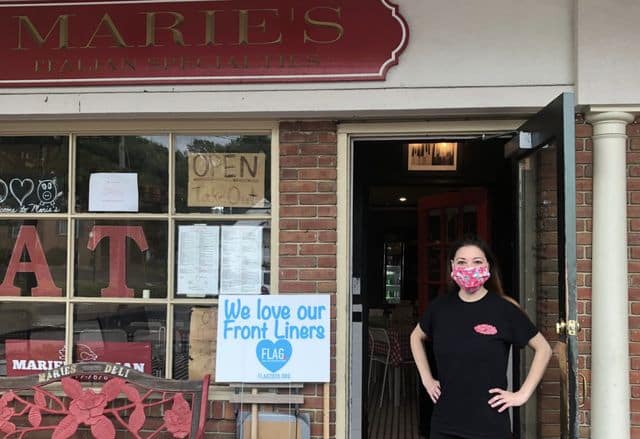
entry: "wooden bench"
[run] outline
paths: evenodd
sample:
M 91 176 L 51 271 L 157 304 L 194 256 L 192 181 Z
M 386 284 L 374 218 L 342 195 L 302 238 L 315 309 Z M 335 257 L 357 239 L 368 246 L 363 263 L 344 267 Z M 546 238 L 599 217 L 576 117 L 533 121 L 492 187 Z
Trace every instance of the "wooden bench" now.
M 99 439 L 114 439 L 117 430 L 128 432 L 134 438 L 174 437 L 179 438 L 203 438 L 210 376 L 197 381 L 163 379 L 142 373 L 127 367 L 110 363 L 88 362 L 71 364 L 37 374 L 20 377 L 0 377 L 0 430 L 9 438 L 28 438 L 30 433 L 39 434 L 49 431 L 52 439 L 63 439 L 72 437 L 80 430 L 87 430 L 87 434 Z

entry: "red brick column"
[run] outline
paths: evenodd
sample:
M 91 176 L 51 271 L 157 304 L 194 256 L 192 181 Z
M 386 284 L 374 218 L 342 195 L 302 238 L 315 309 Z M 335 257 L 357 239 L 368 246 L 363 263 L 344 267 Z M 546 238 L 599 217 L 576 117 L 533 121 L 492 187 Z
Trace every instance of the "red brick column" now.
M 281 293 L 328 293 L 332 295 L 331 306 L 331 335 L 330 436 L 335 437 L 335 386 L 336 274 L 337 209 L 336 205 L 337 147 L 336 123 L 324 121 L 307 122 L 281 122 L 280 127 L 280 230 L 279 241 L 280 249 L 279 288 Z M 311 415 L 311 436 L 317 438 L 323 437 L 323 384 L 306 384 L 303 390 L 305 402 L 303 410 Z

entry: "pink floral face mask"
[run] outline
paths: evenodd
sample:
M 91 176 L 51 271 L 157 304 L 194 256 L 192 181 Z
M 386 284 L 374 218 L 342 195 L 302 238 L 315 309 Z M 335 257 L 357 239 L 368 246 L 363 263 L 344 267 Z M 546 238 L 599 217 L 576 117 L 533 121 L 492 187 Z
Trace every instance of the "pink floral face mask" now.
M 467 293 L 474 293 L 489 279 L 490 273 L 487 266 L 464 267 L 460 266 L 454 266 L 451 275 L 452 278 L 460 288 L 464 289 Z

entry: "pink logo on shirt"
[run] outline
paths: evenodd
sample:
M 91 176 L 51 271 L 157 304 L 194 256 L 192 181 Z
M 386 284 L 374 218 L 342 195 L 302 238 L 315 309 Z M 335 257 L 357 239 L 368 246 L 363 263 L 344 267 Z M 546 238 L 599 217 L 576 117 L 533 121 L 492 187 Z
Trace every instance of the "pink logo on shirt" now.
M 495 326 L 488 324 L 479 324 L 474 327 L 474 331 L 480 334 L 485 335 L 494 335 L 498 332 Z

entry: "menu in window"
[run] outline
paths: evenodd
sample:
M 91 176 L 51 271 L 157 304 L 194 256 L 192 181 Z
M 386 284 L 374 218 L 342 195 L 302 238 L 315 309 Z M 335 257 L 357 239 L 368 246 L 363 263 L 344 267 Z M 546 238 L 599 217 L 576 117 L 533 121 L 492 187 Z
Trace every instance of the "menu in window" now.
M 221 226 L 221 268 L 220 291 L 224 294 L 260 294 L 262 283 L 262 238 L 263 230 L 261 226 L 235 226 Z
M 218 294 L 219 239 L 220 235 L 220 227 L 207 225 L 192 225 L 188 226 L 179 226 L 178 243 L 177 294 L 198 297 Z

